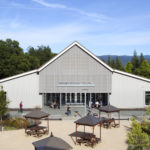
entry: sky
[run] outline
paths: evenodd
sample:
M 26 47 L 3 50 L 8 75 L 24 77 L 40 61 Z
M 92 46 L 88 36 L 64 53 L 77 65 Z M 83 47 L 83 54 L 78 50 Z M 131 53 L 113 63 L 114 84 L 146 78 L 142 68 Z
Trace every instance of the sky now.
M 82 0 L 0 0 L 0 39 L 3 40 L 10 38 L 19 42 L 21 47 L 27 52 L 29 46 L 35 47 L 42 45 L 47 46 L 49 45 L 53 52 L 57 53 L 64 49 L 70 44 L 75 41 L 77 41 L 96 55 L 132 55 L 135 49 L 139 55 L 141 52 L 145 55 L 150 55 L 150 0 Z

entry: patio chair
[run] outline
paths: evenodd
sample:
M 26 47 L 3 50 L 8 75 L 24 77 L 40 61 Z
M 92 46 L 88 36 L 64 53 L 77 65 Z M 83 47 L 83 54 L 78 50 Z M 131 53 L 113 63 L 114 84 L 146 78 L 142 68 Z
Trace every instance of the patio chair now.
M 116 128 L 117 127 L 119 127 L 119 123 L 116 123 L 114 118 L 112 118 L 112 124 L 113 122 L 112 126 Z
M 93 148 L 94 145 L 98 143 L 98 141 L 96 137 L 97 136 L 92 135 L 94 136 L 91 136 L 90 140 L 87 140 L 85 146 L 91 146 Z
M 79 139 L 77 139 L 77 143 L 80 145 L 83 143 L 83 139 L 81 138 Z

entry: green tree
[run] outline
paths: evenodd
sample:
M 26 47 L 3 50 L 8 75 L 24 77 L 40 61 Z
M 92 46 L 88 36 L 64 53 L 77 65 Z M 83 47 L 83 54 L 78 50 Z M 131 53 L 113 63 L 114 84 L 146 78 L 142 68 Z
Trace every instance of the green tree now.
M 107 64 L 110 66 L 111 66 L 111 58 L 112 57 L 108 56 Z
M 131 132 L 128 132 L 128 141 L 130 148 L 131 148 L 135 150 L 143 150 L 144 147 L 146 147 L 150 148 L 150 141 L 148 135 L 142 131 L 142 128 L 140 123 L 138 122 L 133 118 L 132 119 L 132 124 L 131 128 L 132 126 Z
M 150 106 L 146 108 L 146 115 L 150 115 Z
M 57 54 L 52 53 L 51 50 L 49 46 L 39 46 L 37 47 L 39 48 L 35 49 L 32 47 L 29 48 L 28 53 L 30 56 L 33 56 L 38 58 L 40 62 L 40 65 L 42 65 L 48 61 L 56 55 Z
M 137 52 L 135 50 L 132 58 L 131 61 L 131 62 L 133 66 L 132 72 L 133 71 L 134 72 L 139 66 L 140 65 L 138 55 L 137 57 Z
M 20 47 L 18 42 L 14 40 L 9 39 L 5 39 L 7 40 L 5 41 L 0 40 L 0 71 L 1 69 L 0 74 L 0 78 L 3 78 L 18 74 L 18 73 L 22 73 L 22 72 L 30 70 L 29 61 L 26 59 L 22 48 Z
M 55 53 L 52 53 L 50 48 L 48 47 L 50 46 L 40 46 L 36 49 L 35 49 L 32 47 L 29 48 L 29 52 L 25 53 L 24 53 L 23 49 L 19 46 L 19 42 L 14 40 L 8 39 L 4 40 L 6 41 L 0 40 L 0 79 L 15 75 L 21 73 L 31 70 L 39 68 L 40 66 L 48 61 L 56 55 Z
M 132 70 L 133 66 L 131 62 L 130 61 L 126 63 L 128 64 L 125 65 L 125 71 L 129 73 L 132 73 Z
M 113 60 L 111 60 L 111 67 L 115 69 L 116 68 L 115 61 Z
M 135 74 L 138 75 L 148 78 L 150 78 L 150 66 L 147 60 L 144 60 L 140 66 L 140 67 L 135 70 Z
M 9 102 L 6 97 L 6 95 L 1 86 L 0 88 L 0 115 L 1 121 L 2 123 L 2 118 L 8 111 L 8 106 Z
M 30 66 L 30 70 L 32 70 L 36 69 L 40 67 L 40 60 L 35 56 L 30 56 L 27 52 L 25 55 L 26 58 L 29 62 Z
M 122 70 L 123 72 L 124 68 L 118 56 L 117 55 L 115 62 L 115 68 L 119 70 Z
M 141 53 L 140 55 L 139 62 L 140 66 L 145 59 L 143 53 Z

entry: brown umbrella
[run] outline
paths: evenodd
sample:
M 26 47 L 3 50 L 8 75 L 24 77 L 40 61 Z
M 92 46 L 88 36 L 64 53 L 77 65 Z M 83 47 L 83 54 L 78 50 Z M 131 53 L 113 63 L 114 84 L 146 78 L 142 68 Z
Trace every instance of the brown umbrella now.
M 31 143 L 34 145 L 35 149 L 36 150 L 69 150 L 73 148 L 66 142 L 60 138 L 56 137 L 54 137 L 52 133 L 51 133 L 50 137 Z

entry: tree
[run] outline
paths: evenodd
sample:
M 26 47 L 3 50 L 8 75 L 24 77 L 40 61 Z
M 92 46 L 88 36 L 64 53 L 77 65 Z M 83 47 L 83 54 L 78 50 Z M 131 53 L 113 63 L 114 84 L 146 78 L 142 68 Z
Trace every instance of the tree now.
M 56 55 L 55 53 L 52 53 L 50 48 L 48 47 L 50 46 L 40 46 L 36 49 L 35 49 L 32 47 L 29 48 L 29 52 L 25 53 L 24 53 L 23 49 L 19 46 L 19 42 L 14 40 L 8 39 L 4 40 L 6 41 L 0 40 L 0 79 L 15 75 L 21 73 L 31 70 L 39 68 L 40 66 L 48 61 Z
M 26 59 L 28 59 L 30 66 L 30 70 L 32 70 L 36 69 L 40 67 L 40 60 L 35 56 L 30 56 L 27 52 L 25 55 Z
M 6 39 L 6 41 L 4 41 L 0 40 L 0 71 L 1 69 L 0 74 L 0 78 L 3 78 L 18 74 L 19 73 L 20 73 L 30 70 L 30 66 L 29 62 L 25 57 L 23 50 L 19 45 L 19 42 L 15 41 L 16 40 Z
M 115 68 L 119 70 L 124 70 L 124 68 L 118 56 L 116 58 L 115 64 Z
M 132 70 L 133 66 L 131 62 L 129 61 L 125 66 L 125 71 L 129 73 L 132 73 Z
M 137 55 L 137 52 L 135 50 L 132 58 L 131 61 L 131 62 L 133 66 L 132 72 L 133 71 L 134 73 L 135 69 L 137 69 L 139 67 L 140 63 L 139 64 L 139 59 Z
M 137 150 L 143 150 L 144 147 L 146 147 L 150 148 L 150 141 L 148 135 L 142 131 L 142 128 L 140 123 L 138 122 L 133 118 L 132 119 L 132 124 L 131 129 L 132 127 L 131 132 L 128 132 L 128 142 L 131 148 L 132 146 L 132 149 Z
M 107 64 L 110 66 L 111 66 L 111 58 L 112 57 L 108 56 Z
M 111 66 L 112 68 L 116 68 L 115 61 L 113 60 L 111 60 Z
M 139 64 L 141 65 L 142 63 L 145 59 L 143 55 L 143 53 L 141 53 L 140 56 Z
M 3 90 L 1 86 L 0 93 L 0 115 L 1 121 L 2 123 L 2 118 L 8 111 L 8 107 L 9 101 L 7 100 L 5 92 Z
M 138 75 L 148 78 L 150 78 L 150 66 L 147 60 L 144 60 L 140 66 L 140 67 L 135 70 L 135 74 Z
M 40 62 L 40 66 L 44 64 L 44 63 L 48 61 L 57 54 L 52 53 L 50 47 L 48 46 L 39 46 L 37 47 L 39 48 L 35 49 L 32 47 L 29 48 L 28 53 L 30 56 L 33 56 L 38 58 Z

